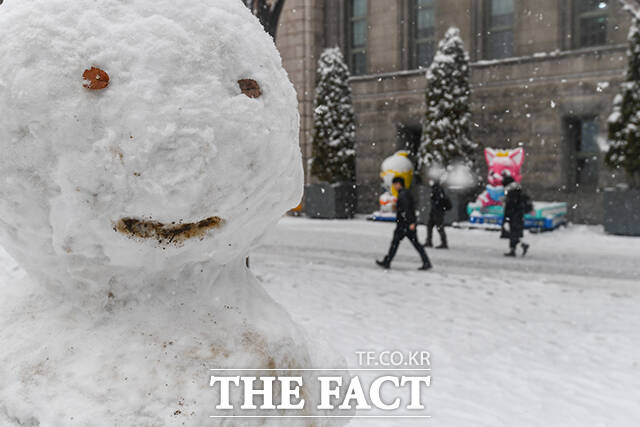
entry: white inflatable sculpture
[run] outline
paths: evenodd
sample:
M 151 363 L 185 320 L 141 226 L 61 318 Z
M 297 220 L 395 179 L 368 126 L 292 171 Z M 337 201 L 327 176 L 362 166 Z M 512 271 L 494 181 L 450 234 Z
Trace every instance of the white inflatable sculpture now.
M 210 368 L 307 368 L 313 366 L 306 344 L 286 312 L 267 295 L 244 264 L 249 249 L 301 198 L 303 181 L 296 96 L 273 42 L 240 1 L 110 0 L 5 0 L 0 13 L 0 242 L 30 275 L 19 283 L 0 283 L 0 426 L 189 426 L 220 425 L 208 417 L 215 412 L 216 392 L 209 387 Z M 259 425 L 285 425 L 282 420 L 264 421 Z M 316 391 L 308 387 L 302 392 L 308 397 Z M 307 425 L 302 419 L 290 424 Z

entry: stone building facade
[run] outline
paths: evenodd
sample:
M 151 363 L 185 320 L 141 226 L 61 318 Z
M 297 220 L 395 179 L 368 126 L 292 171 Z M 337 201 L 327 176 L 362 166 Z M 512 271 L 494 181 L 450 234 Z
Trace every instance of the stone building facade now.
M 578 222 L 599 223 L 602 219 L 602 190 L 622 179 L 603 165 L 608 118 L 613 100 L 625 75 L 627 36 L 631 18 L 616 0 L 286 0 L 277 42 L 285 65 L 298 91 L 302 123 L 301 146 L 306 160 L 311 156 L 310 138 L 315 80 L 315 65 L 320 52 L 327 46 L 341 46 L 354 75 L 351 80 L 357 121 L 357 181 L 359 192 L 359 212 L 369 212 L 375 209 L 380 188 L 379 169 L 382 160 L 399 149 L 415 150 L 421 136 L 421 122 L 425 109 L 426 71 L 438 41 L 450 26 L 458 27 L 471 57 L 473 138 L 482 147 L 505 148 L 524 147 L 526 152 L 524 184 L 537 200 L 568 201 L 571 219 Z M 478 150 L 478 161 L 483 164 L 482 150 Z

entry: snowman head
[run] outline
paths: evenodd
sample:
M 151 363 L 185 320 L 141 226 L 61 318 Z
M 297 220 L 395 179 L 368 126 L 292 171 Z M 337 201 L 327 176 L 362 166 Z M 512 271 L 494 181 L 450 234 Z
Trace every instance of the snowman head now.
M 171 0 L 5 0 L 0 9 L 0 176 L 0 243 L 29 270 L 62 280 L 78 275 L 87 276 L 93 267 L 151 269 L 156 273 L 194 263 L 211 261 L 222 264 L 240 256 L 301 197 L 302 173 L 296 96 L 272 40 L 248 10 L 237 0 L 175 2 Z

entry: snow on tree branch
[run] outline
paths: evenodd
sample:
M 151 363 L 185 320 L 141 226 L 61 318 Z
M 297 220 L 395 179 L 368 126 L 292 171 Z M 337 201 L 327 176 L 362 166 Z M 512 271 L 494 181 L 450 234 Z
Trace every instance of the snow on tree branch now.
M 630 13 L 635 18 L 640 18 L 640 0 L 619 0 L 619 1 L 623 7 L 623 9 Z
M 325 49 L 319 58 L 317 73 L 317 85 L 314 103 L 313 156 L 311 167 L 312 175 L 325 182 L 334 183 L 355 181 L 355 118 L 352 103 L 352 93 L 348 81 L 350 74 L 340 49 L 336 47 Z
M 617 170 L 624 170 L 630 178 L 631 184 L 640 185 L 640 17 L 635 16 L 629 34 L 628 67 L 626 80 L 622 85 L 622 92 L 615 97 L 613 104 L 613 111 L 608 120 L 609 124 L 609 148 L 605 160 L 608 166 Z
M 465 50 L 459 29 L 452 27 L 446 33 L 444 37 L 440 42 L 432 64 L 429 68 L 427 74 L 428 86 L 426 96 L 426 113 L 423 124 L 423 133 L 420 151 L 420 166 L 437 163 L 446 167 L 457 161 L 462 161 L 468 164 L 473 163 L 473 154 L 477 146 L 471 139 L 470 79 L 469 55 Z

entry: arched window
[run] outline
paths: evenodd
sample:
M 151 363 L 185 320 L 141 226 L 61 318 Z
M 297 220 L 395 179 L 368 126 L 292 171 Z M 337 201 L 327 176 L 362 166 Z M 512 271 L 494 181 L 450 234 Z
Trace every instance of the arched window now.
M 414 68 L 427 67 L 431 64 L 435 53 L 436 45 L 436 0 L 413 0 L 413 29 L 412 33 L 413 47 L 412 51 L 413 55 L 413 64 Z
M 485 15 L 485 44 L 484 55 L 485 59 L 497 59 L 506 58 L 514 56 L 514 0 L 488 0 L 484 2 L 486 6 Z

